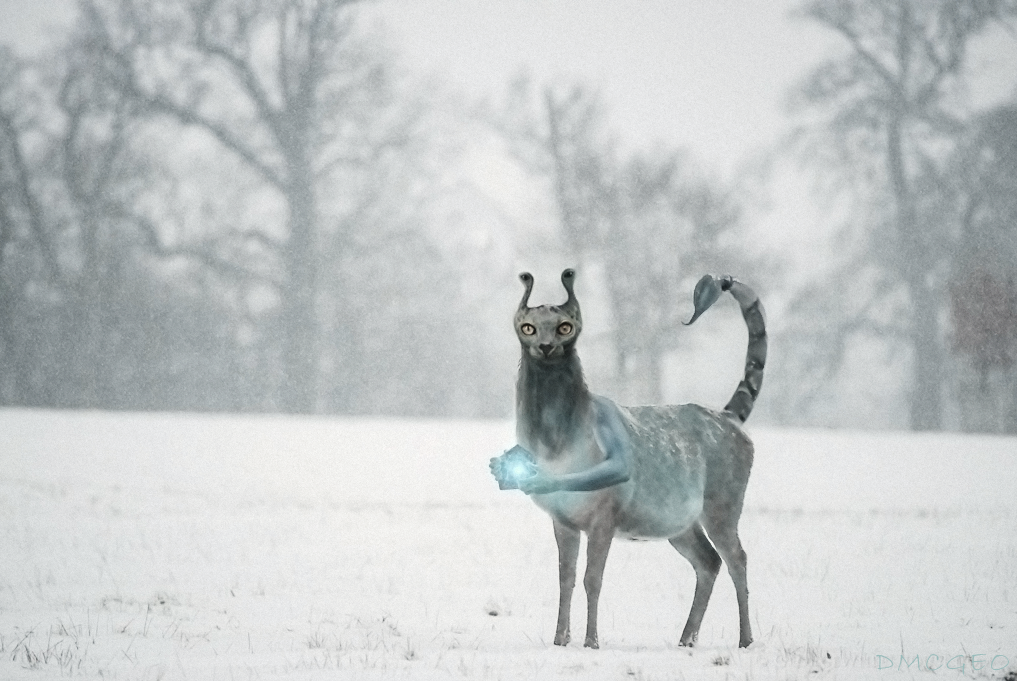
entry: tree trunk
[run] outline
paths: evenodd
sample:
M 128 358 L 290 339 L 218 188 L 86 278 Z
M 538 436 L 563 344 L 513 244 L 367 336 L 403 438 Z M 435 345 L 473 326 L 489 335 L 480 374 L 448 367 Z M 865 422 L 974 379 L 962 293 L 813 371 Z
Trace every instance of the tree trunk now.
M 290 180 L 287 192 L 289 211 L 289 238 L 286 248 L 287 279 L 282 292 L 282 315 L 284 327 L 284 367 L 283 410 L 290 413 L 315 413 L 318 409 L 318 339 L 316 313 L 317 272 L 315 198 L 310 164 L 303 158 L 290 164 Z
M 941 398 L 942 362 L 938 323 L 938 302 L 928 283 L 929 266 L 932 260 L 928 245 L 928 235 L 920 233 L 912 187 L 907 175 L 903 135 L 903 112 L 895 112 L 889 121 L 887 159 L 891 188 L 895 203 L 897 269 L 908 290 L 912 313 L 910 333 L 912 354 L 909 417 L 911 430 L 936 430 L 942 427 L 942 402 Z
M 942 351 L 940 344 L 936 297 L 927 287 L 915 282 L 912 286 L 913 313 L 912 342 L 913 351 L 912 372 L 912 387 L 910 411 L 910 425 L 913 430 L 937 430 L 942 428 L 942 402 L 941 395 L 942 373 Z
M 1009 435 L 1013 435 L 1017 434 L 1017 368 L 1010 366 L 1006 373 L 1004 386 L 1005 386 L 1003 398 L 1008 407 L 1005 412 L 1004 421 L 1003 432 Z
M 15 299 L 15 291 L 0 278 L 0 405 L 20 405 L 23 401 L 22 372 L 19 367 L 19 351 L 16 335 L 14 331 Z

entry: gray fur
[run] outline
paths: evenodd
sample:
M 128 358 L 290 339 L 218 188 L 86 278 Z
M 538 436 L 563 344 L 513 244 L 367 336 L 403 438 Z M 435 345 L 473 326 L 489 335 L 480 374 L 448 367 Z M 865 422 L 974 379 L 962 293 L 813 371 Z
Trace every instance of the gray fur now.
M 742 283 L 729 277 L 725 277 L 726 283 L 724 290 L 729 290 L 739 303 L 749 334 L 746 358 L 745 375 L 731 399 L 725 407 L 725 411 L 730 413 L 744 423 L 750 414 L 761 388 L 767 350 L 767 340 L 763 307 L 761 302 L 753 291 Z
M 588 604 L 585 646 L 597 648 L 597 608 L 604 567 L 613 536 L 667 540 L 694 566 L 698 582 L 689 617 L 680 639 L 682 646 L 694 644 L 723 557 L 735 584 L 739 610 L 740 647 L 751 644 L 745 555 L 736 532 L 753 458 L 753 445 L 738 425 L 749 415 L 761 383 L 766 351 L 765 325 L 757 296 L 746 286 L 728 277 L 704 277 L 696 295 L 697 317 L 724 291 L 730 291 L 741 306 L 750 334 L 745 377 L 723 413 L 695 405 L 623 407 L 604 397 L 593 395 L 587 388 L 575 346 L 582 327 L 580 308 L 573 291 L 574 271 L 566 270 L 561 277 L 569 298 L 562 306 L 527 307 L 534 280 L 528 273 L 520 276 L 527 290 L 513 320 L 523 350 L 517 386 L 517 440 L 533 455 L 539 473 L 518 483 L 551 516 L 559 549 L 560 603 L 554 644 L 565 645 L 570 641 L 570 604 L 576 576 L 580 531 L 588 535 L 585 582 Z M 492 459 L 492 471 L 499 475 L 497 461 Z

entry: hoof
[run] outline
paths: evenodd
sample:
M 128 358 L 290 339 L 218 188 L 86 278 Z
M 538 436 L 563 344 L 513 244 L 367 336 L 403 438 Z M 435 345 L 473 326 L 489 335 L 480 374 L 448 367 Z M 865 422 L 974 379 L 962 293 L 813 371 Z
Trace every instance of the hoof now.
M 584 644 L 584 647 L 595 649 L 599 649 L 599 644 L 596 638 L 587 638 Z
M 556 634 L 554 641 L 554 645 L 559 646 L 567 646 L 570 641 L 570 635 L 568 632 Z
M 750 646 L 753 641 L 750 637 L 749 639 L 746 639 L 740 640 L 739 644 L 739 648 L 746 648 Z

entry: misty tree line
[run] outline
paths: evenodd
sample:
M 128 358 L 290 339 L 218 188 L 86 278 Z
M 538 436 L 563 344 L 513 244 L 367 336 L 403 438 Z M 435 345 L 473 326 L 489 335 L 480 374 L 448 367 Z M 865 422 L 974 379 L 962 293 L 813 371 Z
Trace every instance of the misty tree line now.
M 547 180 L 548 192 L 557 220 L 557 242 L 550 251 L 567 253 L 586 275 L 599 271 L 612 324 L 608 344 L 612 351 L 606 378 L 616 396 L 628 403 L 661 403 L 665 356 L 682 348 L 681 320 L 690 315 L 689 302 L 694 283 L 704 272 L 736 272 L 749 279 L 761 279 L 752 274 L 766 269 L 762 261 L 748 253 L 736 239 L 743 226 L 743 211 L 734 189 L 711 177 L 682 151 L 661 146 L 650 152 L 622 152 L 604 122 L 605 117 L 596 94 L 581 85 L 537 88 L 524 77 L 514 81 L 496 126 L 509 141 L 513 153 L 530 172 Z
M 455 288 L 457 273 L 422 227 L 426 210 L 420 197 L 428 185 L 424 105 L 399 91 L 386 54 L 358 33 L 350 3 L 302 0 L 272 2 L 83 0 L 75 30 L 57 50 L 29 64 L 7 51 L 0 55 L 0 224 L 2 228 L 0 398 L 7 404 L 71 407 L 258 411 L 425 414 L 497 409 L 486 396 L 480 355 L 468 346 L 449 362 L 446 330 L 469 312 Z
M 796 93 L 795 107 L 802 120 L 794 143 L 828 176 L 835 191 L 850 208 L 841 235 L 842 255 L 839 265 L 792 306 L 787 337 L 800 368 L 790 373 L 807 388 L 800 393 L 803 400 L 813 399 L 845 364 L 854 340 L 870 341 L 882 355 L 874 362 L 907 367 L 902 387 L 911 429 L 939 429 L 947 425 L 972 430 L 1017 432 L 1017 202 L 1017 83 L 1011 83 L 1009 101 L 988 111 L 975 111 L 968 105 L 972 42 L 992 30 L 1014 38 L 1017 3 L 1006 0 L 815 0 L 802 7 L 802 14 L 837 35 L 847 52 L 815 69 Z
M 503 416 L 510 412 L 514 351 L 492 356 L 490 296 L 464 290 L 470 269 L 487 265 L 458 258 L 433 197 L 443 192 L 439 167 L 449 155 L 430 102 L 398 79 L 390 56 L 358 30 L 355 4 L 327 0 L 199 1 L 82 0 L 77 27 L 58 50 L 30 63 L 4 51 L 0 84 L 3 255 L 0 398 L 4 404 L 67 407 Z M 502 109 L 467 113 L 510 149 L 536 186 L 546 186 L 562 227 L 545 244 L 574 264 L 603 262 L 617 324 L 618 386 L 651 399 L 660 398 L 661 364 L 669 345 L 639 345 L 627 333 L 639 313 L 640 338 L 673 336 L 681 290 L 739 216 L 732 197 L 700 176 L 676 149 L 624 158 L 616 152 L 595 95 L 581 86 L 534 88 L 519 80 Z M 640 313 L 627 302 L 645 300 Z
M 779 268 L 752 253 L 742 192 L 712 177 L 679 149 L 624 152 L 594 92 L 581 84 L 542 86 L 520 77 L 499 104 L 464 110 L 450 127 L 434 94 L 400 74 L 394 57 L 358 25 L 356 3 L 330 0 L 81 0 L 75 29 L 52 51 L 32 61 L 0 48 L 0 404 L 125 409 L 186 409 L 306 413 L 501 416 L 510 413 L 514 355 L 501 306 L 513 304 L 490 278 L 504 278 L 514 297 L 514 245 L 500 249 L 473 235 L 449 195 L 448 168 L 462 162 L 460 127 L 479 127 L 507 150 L 527 180 L 544 192 L 549 228 L 518 237 L 553 260 L 579 266 L 599 283 L 612 323 L 603 343 L 612 393 L 627 402 L 661 401 L 665 358 L 680 349 L 677 329 L 694 281 L 702 272 L 739 272 L 766 293 L 781 289 Z M 815 423 L 814 404 L 837 401 L 838 377 L 857 369 L 851 349 L 868 343 L 879 362 L 906 367 L 901 396 L 914 429 L 1017 430 L 1017 104 L 969 112 L 962 89 L 972 41 L 994 26 L 1012 26 L 1017 6 L 1000 0 L 820 0 L 804 5 L 801 13 L 841 37 L 848 50 L 811 73 L 794 95 L 796 130 L 785 153 L 808 157 L 845 209 L 837 267 L 796 297 L 773 331 L 777 371 L 767 375 L 771 418 L 784 423 Z

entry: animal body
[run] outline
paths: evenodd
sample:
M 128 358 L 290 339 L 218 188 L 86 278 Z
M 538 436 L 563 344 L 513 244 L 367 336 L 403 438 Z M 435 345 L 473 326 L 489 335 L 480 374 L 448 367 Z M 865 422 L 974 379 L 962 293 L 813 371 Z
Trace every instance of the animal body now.
M 749 615 L 746 560 L 737 529 L 753 458 L 753 445 L 740 426 L 750 413 L 761 384 L 766 352 L 766 337 L 762 306 L 751 289 L 733 278 L 705 276 L 696 287 L 694 321 L 725 291 L 730 291 L 739 303 L 750 333 L 744 378 L 722 412 L 693 404 L 661 406 L 624 407 L 588 391 L 575 346 L 582 327 L 580 308 L 573 290 L 575 272 L 567 268 L 561 278 L 569 297 L 563 305 L 527 307 L 534 280 L 528 272 L 520 275 L 526 289 L 513 321 L 522 349 L 516 399 L 518 444 L 532 455 L 537 473 L 514 483 L 551 516 L 559 553 L 560 600 L 554 644 L 567 645 L 570 640 L 570 605 L 575 582 L 581 532 L 587 534 L 587 564 L 583 582 L 587 596 L 586 647 L 598 648 L 597 613 L 604 569 L 614 536 L 666 540 L 693 565 L 696 575 L 696 587 L 690 612 L 679 644 L 693 646 L 723 559 L 735 585 L 739 615 L 739 646 L 752 643 Z M 492 471 L 501 484 L 507 474 L 499 459 L 491 459 Z

